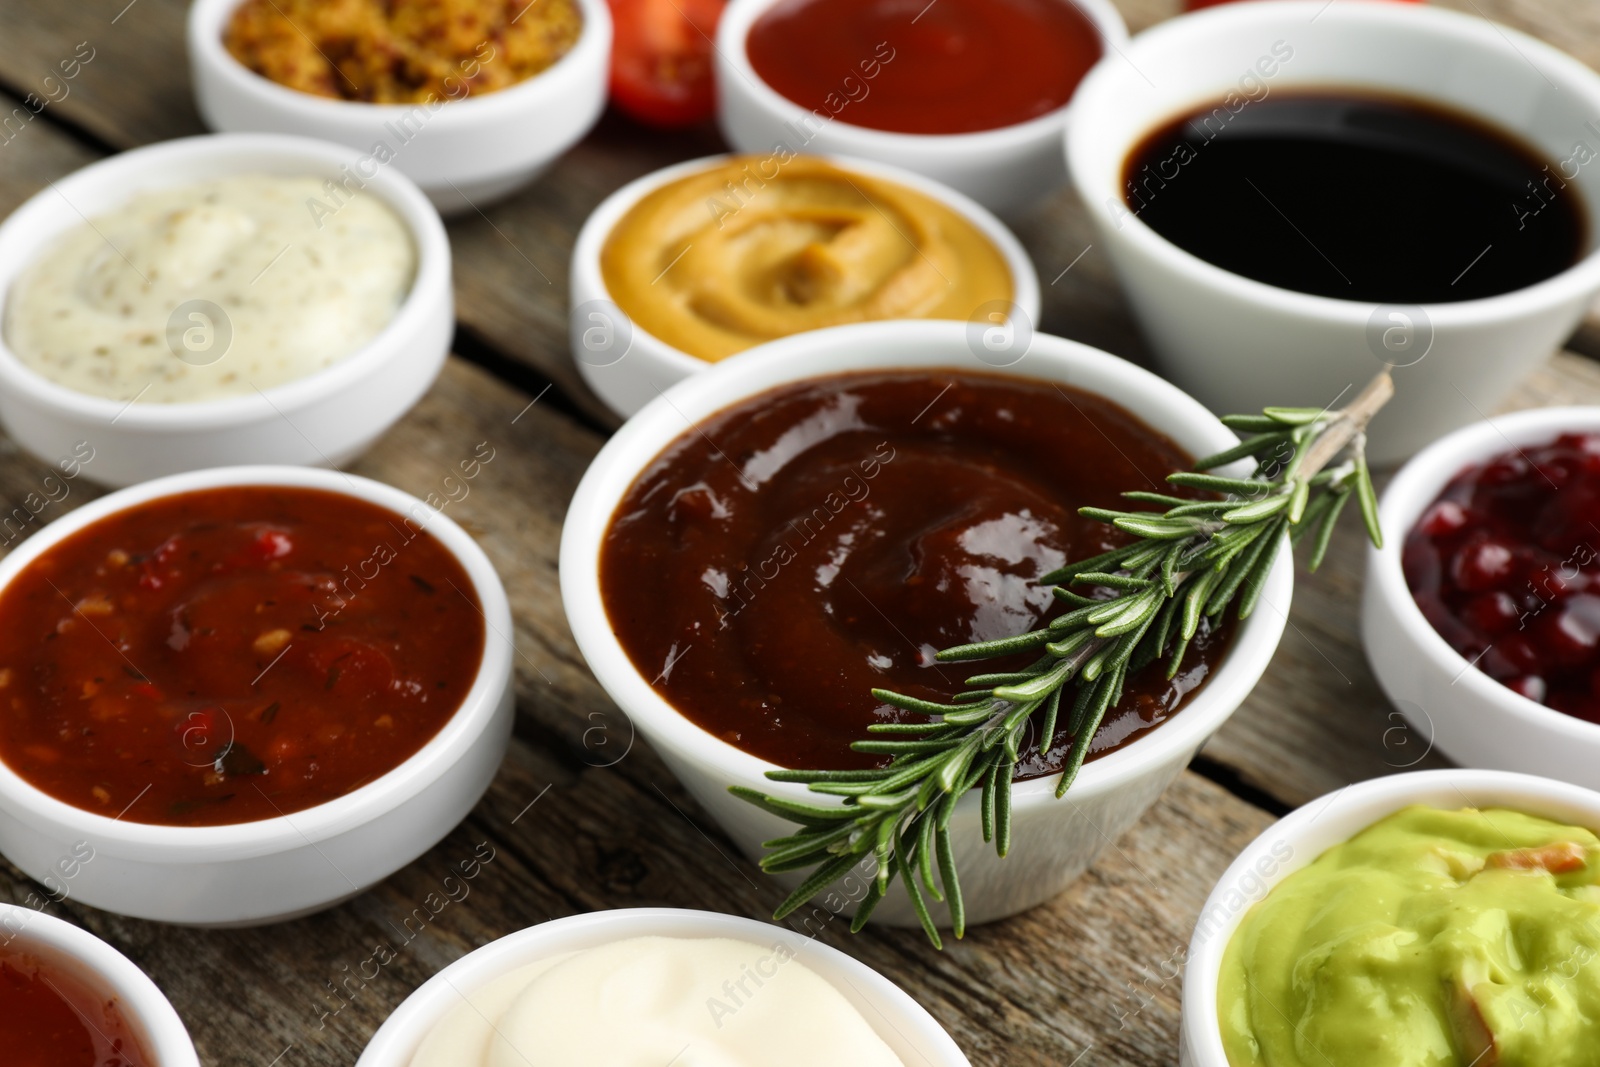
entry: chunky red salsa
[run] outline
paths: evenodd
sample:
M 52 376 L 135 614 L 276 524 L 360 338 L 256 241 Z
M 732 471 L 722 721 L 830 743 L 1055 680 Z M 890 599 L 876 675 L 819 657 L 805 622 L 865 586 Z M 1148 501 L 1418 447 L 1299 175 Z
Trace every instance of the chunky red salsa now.
M 1001 128 L 1025 122 L 1062 108 L 1103 51 L 1098 31 L 1072 0 L 798 0 L 781 0 L 755 22 L 747 36 L 747 54 L 757 74 L 779 94 L 825 118 L 881 130 L 914 134 L 957 134 Z
M 1600 434 L 1566 434 L 1541 447 L 1525 447 L 1466 468 L 1455 477 L 1409 533 L 1402 554 L 1407 584 L 1424 616 L 1448 643 L 1485 673 L 1524 696 L 1580 718 L 1600 723 Z
M 401 764 L 434 736 L 457 709 L 476 676 L 486 639 L 483 616 L 470 580 L 456 558 L 416 521 L 343 494 L 296 487 L 253 486 L 214 489 L 162 498 L 117 512 L 72 535 L 33 560 L 0 594 L 0 758 L 33 786 L 74 806 L 129 821 L 188 826 L 247 822 L 295 812 L 344 795 Z
M 145 1051 L 115 1001 L 97 993 L 68 969 L 50 964 L 30 952 L 0 947 L 0 1051 L 0 1061 L 8 1067 L 157 1067 Z
M 599 574 L 608 620 L 635 667 L 679 711 L 706 730 L 749 753 L 791 768 L 866 768 L 879 758 L 850 750 L 872 722 L 913 719 L 870 695 L 876 686 L 931 700 L 948 700 L 971 674 L 1020 669 L 1034 657 L 963 665 L 934 663 L 939 648 L 1025 633 L 1058 610 L 1051 590 L 1036 580 L 1062 565 L 1126 543 L 1121 532 L 1077 515 L 1081 506 L 1121 507 L 1123 490 L 1145 486 L 1192 461 L 1175 444 L 1105 398 L 1044 381 L 951 371 L 870 373 L 819 379 L 776 390 L 719 413 L 676 441 L 640 476 L 616 512 L 602 548 Z M 1204 626 L 1171 682 L 1162 662 L 1131 675 L 1119 704 L 1108 713 L 1091 747 L 1091 758 L 1105 754 L 1168 720 L 1227 650 L 1230 626 Z M 1032 742 L 1017 775 L 1032 777 L 1059 771 L 1073 739 L 1063 728 L 1044 757 Z

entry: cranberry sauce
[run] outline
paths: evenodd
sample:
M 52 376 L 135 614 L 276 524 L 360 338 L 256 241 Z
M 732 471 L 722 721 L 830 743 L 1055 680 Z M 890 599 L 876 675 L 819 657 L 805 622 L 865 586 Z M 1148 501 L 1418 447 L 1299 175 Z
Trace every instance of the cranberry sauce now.
M 1403 553 L 1404 575 L 1416 601 L 1434 628 L 1458 651 L 1480 669 L 1518 693 L 1576 717 L 1600 723 L 1600 434 L 1567 434 L 1546 445 L 1515 450 L 1460 472 L 1407 535 Z

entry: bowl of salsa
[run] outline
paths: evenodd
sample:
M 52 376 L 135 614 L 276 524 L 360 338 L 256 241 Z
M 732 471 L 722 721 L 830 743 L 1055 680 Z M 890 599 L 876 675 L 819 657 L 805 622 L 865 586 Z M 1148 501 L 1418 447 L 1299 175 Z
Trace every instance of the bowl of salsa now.
M 828 799 L 765 776 L 778 768 L 862 768 L 863 754 L 849 749 L 872 722 L 895 720 L 870 694 L 878 686 L 928 699 L 967 675 L 932 662 L 936 648 L 1026 633 L 1053 609 L 1043 573 L 1104 550 L 1103 531 L 1076 510 L 1189 465 L 1195 456 L 1232 447 L 1231 431 L 1176 388 L 1118 358 L 1074 342 L 1038 334 L 1014 360 L 996 360 L 960 323 L 905 321 L 839 327 L 786 338 L 725 360 L 674 387 L 631 419 L 598 456 L 581 482 L 563 528 L 562 598 L 579 647 L 600 682 L 701 804 L 750 856 L 786 824 L 727 792 L 736 785 L 811 804 Z M 1023 759 L 1011 786 L 1013 857 L 1000 860 L 982 840 L 977 794 L 955 807 L 952 836 L 970 923 L 1005 917 L 1054 897 L 1143 812 L 1252 688 L 1278 644 L 1292 587 L 1291 561 L 1281 554 L 1264 587 L 1268 608 L 1191 646 L 1173 680 L 1162 669 L 1132 678 L 1100 729 L 1064 808 L 1054 789 L 1071 738 L 1057 734 L 1045 752 Z M 916 923 L 909 901 L 892 894 L 873 914 L 874 921 Z
M 734 150 L 785 159 L 797 154 L 841 155 L 899 166 L 942 182 L 999 213 L 1018 212 L 1067 183 L 1062 142 L 1078 81 L 1104 56 L 1120 50 L 1129 37 L 1121 16 L 1109 0 L 940 0 L 935 4 L 906 0 L 732 0 L 717 30 L 718 122 Z
M 0 904 L 0 1043 L 8 1067 L 199 1067 L 199 1061 L 184 1024 L 159 988 L 137 965 L 101 939 L 72 924 L 38 910 L 50 902 L 39 898 L 27 906 Z
M 89 904 L 141 918 L 208 925 L 270 921 L 314 911 L 357 893 L 414 859 L 454 827 L 484 792 L 505 751 L 511 722 L 509 607 L 493 567 L 472 539 L 436 507 L 389 486 L 335 471 L 248 466 L 177 475 L 102 497 L 44 528 L 0 562 L 0 703 L 0 849 L 32 878 L 57 876 L 58 858 L 83 841 L 96 858 L 74 870 L 72 893 Z

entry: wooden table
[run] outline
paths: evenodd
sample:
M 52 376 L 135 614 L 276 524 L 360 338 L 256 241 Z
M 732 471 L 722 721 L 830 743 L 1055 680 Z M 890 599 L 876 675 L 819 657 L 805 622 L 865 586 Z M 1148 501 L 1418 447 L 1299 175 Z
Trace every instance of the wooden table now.
M 193 930 L 126 919 L 68 902 L 51 910 L 111 941 L 144 967 L 173 999 L 208 1067 L 351 1065 L 380 1021 L 421 982 L 474 947 L 541 920 L 599 909 L 642 906 L 705 907 L 765 919 L 782 895 L 718 833 L 642 741 L 615 764 L 631 730 L 583 665 L 561 613 L 556 568 L 558 533 L 572 489 L 615 421 L 579 382 L 567 353 L 565 267 L 578 226 L 598 201 L 617 186 L 656 167 L 721 149 L 714 131 L 666 137 L 610 116 L 541 182 L 509 201 L 451 224 L 460 318 L 454 357 L 428 397 L 352 469 L 422 496 L 479 442 L 490 442 L 497 456 L 452 513 L 477 537 L 503 575 L 515 613 L 518 717 L 511 753 L 487 797 L 445 842 L 377 888 L 338 908 L 294 923 L 240 931 Z M 853 938 L 832 928 L 823 937 L 898 981 L 936 1016 L 977 1065 L 1175 1064 L 1182 955 L 1203 900 L 1233 854 L 1280 813 L 1341 785 L 1410 767 L 1443 765 L 1384 703 L 1358 645 L 1357 613 L 1363 552 L 1357 527 L 1346 523 L 1321 574 L 1299 580 L 1283 644 L 1260 687 L 1140 824 L 1058 900 L 933 952 L 917 931 L 871 930 Z M 67 95 L 0 142 L 0 215 L 57 177 L 120 149 L 201 131 L 187 79 L 181 0 L 87 0 L 72 5 L 0 0 L 0 113 L 7 113 L 83 40 L 95 51 Z M 1080 205 L 1068 191 L 1016 224 L 1046 283 L 1043 328 L 1140 361 L 1146 355 Z M 1530 31 L 1600 66 L 1600 6 L 1573 0 L 1450 0 L 1450 4 Z M 1600 366 L 1563 352 L 1526 383 L 1510 406 L 1600 401 Z M 443 906 L 409 942 L 395 930 L 437 890 L 448 869 L 486 841 L 495 855 L 463 900 Z M 39 484 L 47 470 L 0 436 L 0 502 L 6 512 Z M 334 996 L 381 943 L 397 956 L 351 998 Z M 1119 0 L 1135 31 L 1174 13 L 1177 0 Z M 21 903 L 38 887 L 0 862 L 0 895 Z M 56 517 L 96 494 L 82 482 L 44 517 Z M 1600 330 L 1586 325 L 1570 345 L 1600 355 Z

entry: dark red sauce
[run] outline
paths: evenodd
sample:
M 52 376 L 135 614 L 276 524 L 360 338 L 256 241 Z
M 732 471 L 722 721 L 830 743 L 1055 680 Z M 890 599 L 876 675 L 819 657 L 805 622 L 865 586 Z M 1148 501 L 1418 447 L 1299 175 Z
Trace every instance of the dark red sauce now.
M 0 595 L 0 758 L 31 784 L 68 804 L 129 821 L 177 825 L 235 824 L 295 812 L 346 794 L 403 763 L 439 731 L 470 689 L 482 656 L 486 631 L 475 593 L 462 565 L 433 535 L 397 513 L 345 495 L 293 487 L 235 487 L 165 497 L 115 513 L 70 536 L 29 564 Z
M 785 767 L 867 767 L 878 758 L 849 750 L 872 722 L 914 719 L 870 696 L 875 686 L 939 701 L 960 691 L 964 678 L 1032 660 L 935 665 L 932 655 L 943 647 L 1026 632 L 1054 613 L 1053 597 L 1036 579 L 1059 566 L 1123 543 L 1121 533 L 1077 515 L 1079 506 L 1119 507 L 1122 490 L 1150 486 L 1191 460 L 1172 442 L 1103 398 L 1043 381 L 953 371 L 872 373 L 819 379 L 779 389 L 721 412 L 675 442 L 643 472 L 618 509 L 601 550 L 600 579 L 609 621 L 636 668 L 686 718 L 743 750 Z M 1225 653 L 1229 634 L 1207 627 L 1191 646 L 1176 680 L 1167 682 L 1163 663 L 1134 675 L 1097 735 L 1092 755 L 1109 752 L 1167 720 Z M 1072 738 L 1062 731 L 1047 757 L 1031 756 L 1018 769 L 1021 778 L 1059 770 Z
M 1458 473 L 1409 533 L 1402 553 L 1405 578 L 1422 613 L 1449 644 L 1484 672 L 1524 696 L 1580 718 L 1600 723 L 1600 434 L 1568 434 L 1546 445 L 1506 453 Z
M 156 1067 L 121 1011 L 117 1001 L 100 994 L 68 968 L 59 966 L 30 952 L 0 946 L 0 1061 L 8 1067 Z
M 752 25 L 746 51 L 757 74 L 780 95 L 827 118 L 876 129 L 913 134 L 953 134 L 995 129 L 1022 123 L 1059 109 L 1069 101 L 1079 82 L 1103 53 L 1098 30 L 1070 0 L 866 0 L 781 0 Z

